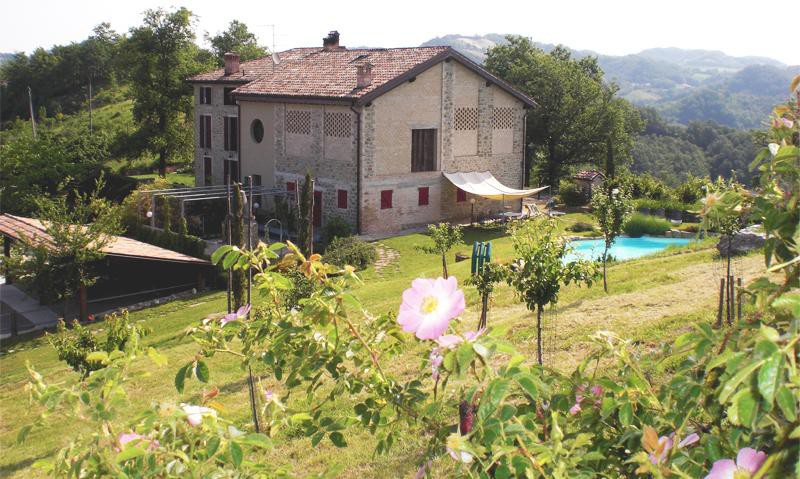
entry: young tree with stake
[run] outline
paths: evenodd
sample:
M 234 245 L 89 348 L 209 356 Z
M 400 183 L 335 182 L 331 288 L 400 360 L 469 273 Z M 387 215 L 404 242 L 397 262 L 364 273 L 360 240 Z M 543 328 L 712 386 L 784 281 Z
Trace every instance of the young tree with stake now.
M 429 234 L 434 244 L 430 246 L 422 246 L 417 249 L 429 254 L 440 254 L 442 259 L 443 277 L 447 279 L 448 275 L 446 254 L 451 248 L 463 240 L 462 230 L 460 226 L 447 223 L 439 223 L 438 225 L 434 224 L 428 224 L 428 230 Z
M 625 224 L 629 219 L 632 212 L 632 201 L 630 195 L 618 188 L 614 188 L 610 190 L 605 189 L 599 190 L 594 193 L 592 197 L 591 204 L 593 214 L 597 220 L 604 237 L 604 249 L 602 258 L 603 270 L 603 283 L 604 291 L 608 293 L 606 269 L 609 249 L 619 235 L 621 235 Z
M 561 286 L 573 283 L 591 285 L 597 273 L 593 262 L 581 260 L 564 263 L 563 258 L 569 251 L 569 245 L 557 235 L 554 220 L 548 218 L 518 222 L 511 225 L 512 241 L 517 258 L 511 263 L 506 281 L 515 289 L 518 296 L 530 311 L 536 311 L 537 327 L 537 356 L 538 364 L 543 365 L 542 324 L 542 311 L 548 305 L 553 305 L 557 303 Z

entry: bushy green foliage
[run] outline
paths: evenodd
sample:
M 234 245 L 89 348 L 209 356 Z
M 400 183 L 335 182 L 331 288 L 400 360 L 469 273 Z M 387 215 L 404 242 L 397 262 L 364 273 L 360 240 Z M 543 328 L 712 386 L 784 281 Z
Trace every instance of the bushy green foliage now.
M 337 237 L 329 244 L 324 253 L 324 257 L 327 262 L 342 267 L 349 265 L 353 267 L 357 270 L 362 270 L 373 264 L 377 258 L 377 252 L 374 245 L 363 241 L 355 237 L 350 236 L 348 237 Z
M 587 205 L 590 199 L 589 195 L 573 181 L 569 180 L 561 180 L 559 184 L 558 196 L 561 202 L 567 206 L 574 207 Z
M 211 46 L 218 65 L 224 65 L 224 54 L 230 52 L 239 54 L 241 63 L 266 56 L 268 52 L 266 48 L 258 45 L 256 36 L 249 30 L 246 24 L 234 19 L 230 23 L 227 30 L 212 37 L 206 33 L 206 40 Z
M 135 223 L 126 225 L 126 235 L 140 241 L 184 254 L 198 258 L 202 258 L 206 256 L 206 242 L 202 239 L 193 235 L 170 232 L 153 228 L 139 223 Z
M 593 224 L 585 222 L 579 221 L 565 228 L 569 231 L 578 233 L 581 232 L 591 232 L 596 231 L 596 227 Z
M 603 72 L 595 56 L 574 57 L 566 47 L 558 46 L 546 54 L 528 38 L 517 36 L 508 36 L 505 43 L 496 45 L 488 51 L 485 63 L 488 70 L 514 85 L 522 91 L 537 99 L 538 107 L 527 115 L 526 144 L 532 147 L 532 154 L 524 156 L 528 162 L 537 161 L 535 168 L 542 184 L 556 185 L 563 174 L 572 166 L 589 163 L 600 166 L 611 176 L 631 161 L 630 153 L 635 139 L 642 127 L 638 113 L 628 102 L 617 97 L 617 85 L 604 82 Z M 526 174 L 533 165 L 528 163 L 525 168 Z
M 669 186 L 653 176 L 649 174 L 628 174 L 620 174 L 615 180 L 615 185 L 629 192 L 633 199 L 637 199 L 644 198 L 658 200 L 665 200 L 672 199 L 672 192 Z
M 96 333 L 80 324 L 76 319 L 68 330 L 63 320 L 59 321 L 57 332 L 47 336 L 48 341 L 56 351 L 60 360 L 64 361 L 75 371 L 80 373 L 83 379 L 92 372 L 106 367 L 108 356 L 111 352 L 138 348 L 138 340 L 147 333 L 147 330 L 130 322 L 127 311 L 120 314 L 111 314 L 105 317 L 104 324 L 106 328 L 106 334 L 105 341 L 101 341 Z M 103 351 L 105 355 L 92 354 Z
M 353 234 L 353 227 L 345 219 L 339 216 L 334 216 L 327 221 L 323 228 L 326 241 L 330 242 L 337 238 L 342 238 L 354 235 Z
M 704 188 L 711 182 L 708 178 L 697 177 L 690 174 L 686 178 L 674 191 L 678 201 L 687 204 L 696 204 L 704 196 L 705 192 Z
M 23 282 L 33 285 L 34 289 L 41 292 L 46 288 L 53 288 L 42 297 L 70 298 L 82 287 L 93 285 L 97 278 L 94 272 L 94 263 L 105 256 L 103 249 L 122 229 L 122 217 L 119 207 L 99 196 L 104 186 L 104 179 L 100 176 L 92 193 L 86 194 L 74 190 L 70 193 L 61 188 L 56 197 L 40 196 L 34 199 L 37 215 L 50 239 L 46 243 L 35 237 L 21 236 L 18 246 L 14 251 L 17 257 L 10 263 L 14 269 L 13 275 Z
M 672 226 L 670 222 L 666 219 L 650 215 L 646 215 L 638 213 L 634 213 L 626 223 L 624 229 L 625 234 L 631 237 L 640 237 L 644 235 L 652 235 L 656 236 L 665 234 Z
M 313 220 L 313 203 L 314 197 L 313 195 L 314 181 L 309 171 L 307 172 L 302 186 L 298 185 L 300 190 L 297 226 L 297 237 L 298 245 L 305 254 L 309 255 L 313 253 L 313 233 L 314 229 Z

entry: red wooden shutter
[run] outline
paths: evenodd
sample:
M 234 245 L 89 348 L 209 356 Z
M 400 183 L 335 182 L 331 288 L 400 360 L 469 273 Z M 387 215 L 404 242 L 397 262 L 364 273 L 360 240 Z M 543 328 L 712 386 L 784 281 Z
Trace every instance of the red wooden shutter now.
M 286 185 L 286 190 L 289 191 L 296 191 L 296 182 L 287 182 Z
M 338 208 L 343 209 L 347 209 L 347 190 L 343 190 L 339 189 L 341 190 L 337 190 L 337 204 Z
M 212 159 L 209 157 L 204 157 L 204 186 L 211 186 L 213 181 L 212 168 Z
M 419 188 L 418 189 L 418 205 L 420 206 L 424 206 L 429 204 L 429 187 L 421 187 Z
M 204 124 L 205 130 L 205 148 L 212 148 L 211 129 L 211 115 L 206 115 Z
M 206 147 L 205 140 L 205 116 L 200 116 L 199 119 L 199 143 L 201 148 L 205 148 Z
M 381 209 L 392 209 L 392 198 L 393 190 L 381 190 Z
M 457 188 L 457 202 L 462 202 L 466 201 L 466 192 L 463 190 L 459 188 L 458 190 Z

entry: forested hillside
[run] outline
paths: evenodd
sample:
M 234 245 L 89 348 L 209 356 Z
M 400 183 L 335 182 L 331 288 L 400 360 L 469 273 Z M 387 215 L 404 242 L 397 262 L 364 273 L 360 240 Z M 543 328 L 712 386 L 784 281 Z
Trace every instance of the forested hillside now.
M 153 10 L 145 12 L 142 23 L 121 34 L 114 31 L 108 23 L 99 24 L 85 40 L 47 49 L 39 48 L 30 54 L 16 53 L 0 64 L 0 83 L 2 90 L 2 123 L 0 130 L 0 200 L 4 212 L 31 213 L 36 195 L 53 194 L 62 187 L 88 191 L 102 172 L 106 178 L 108 196 L 120 199 L 132 187 L 131 175 L 158 171 L 163 174 L 170 168 L 191 168 L 193 141 L 192 114 L 192 89 L 184 80 L 189 75 L 221 65 L 223 52 L 231 50 L 241 51 L 244 59 L 267 54 L 244 24 L 234 20 L 226 31 L 208 37 L 211 50 L 197 46 L 191 12 L 182 7 L 171 11 Z M 33 104 L 36 135 L 31 120 L 29 101 Z
M 763 122 L 773 105 L 787 99 L 789 93 L 786 87 L 794 76 L 800 73 L 800 65 L 788 66 L 770 58 L 760 57 L 733 57 L 717 51 L 657 48 L 630 55 L 618 56 L 605 55 L 590 51 L 570 50 L 575 57 L 596 56 L 607 81 L 614 81 L 620 88 L 620 95 L 640 106 L 653 106 L 669 120 L 685 124 L 691 121 L 712 121 L 729 127 L 745 129 L 764 127 Z M 504 35 L 491 34 L 482 36 L 447 35 L 427 41 L 422 45 L 451 45 L 477 62 L 484 62 L 487 48 L 507 42 Z M 551 51 L 555 46 L 550 44 L 536 43 L 545 51 Z

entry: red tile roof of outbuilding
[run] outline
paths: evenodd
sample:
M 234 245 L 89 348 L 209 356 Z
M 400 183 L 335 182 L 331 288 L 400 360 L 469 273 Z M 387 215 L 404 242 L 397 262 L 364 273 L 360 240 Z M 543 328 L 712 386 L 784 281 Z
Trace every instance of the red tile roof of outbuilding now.
M 107 255 L 114 256 L 148 260 L 203 264 L 211 264 L 206 260 L 197 258 L 172 251 L 122 236 L 114 236 L 111 241 L 101 250 Z M 3 213 L 0 217 L 0 233 L 16 240 L 22 239 L 24 237 L 34 242 L 46 244 L 52 244 L 52 238 L 47 232 L 44 224 L 38 219 L 16 216 Z

